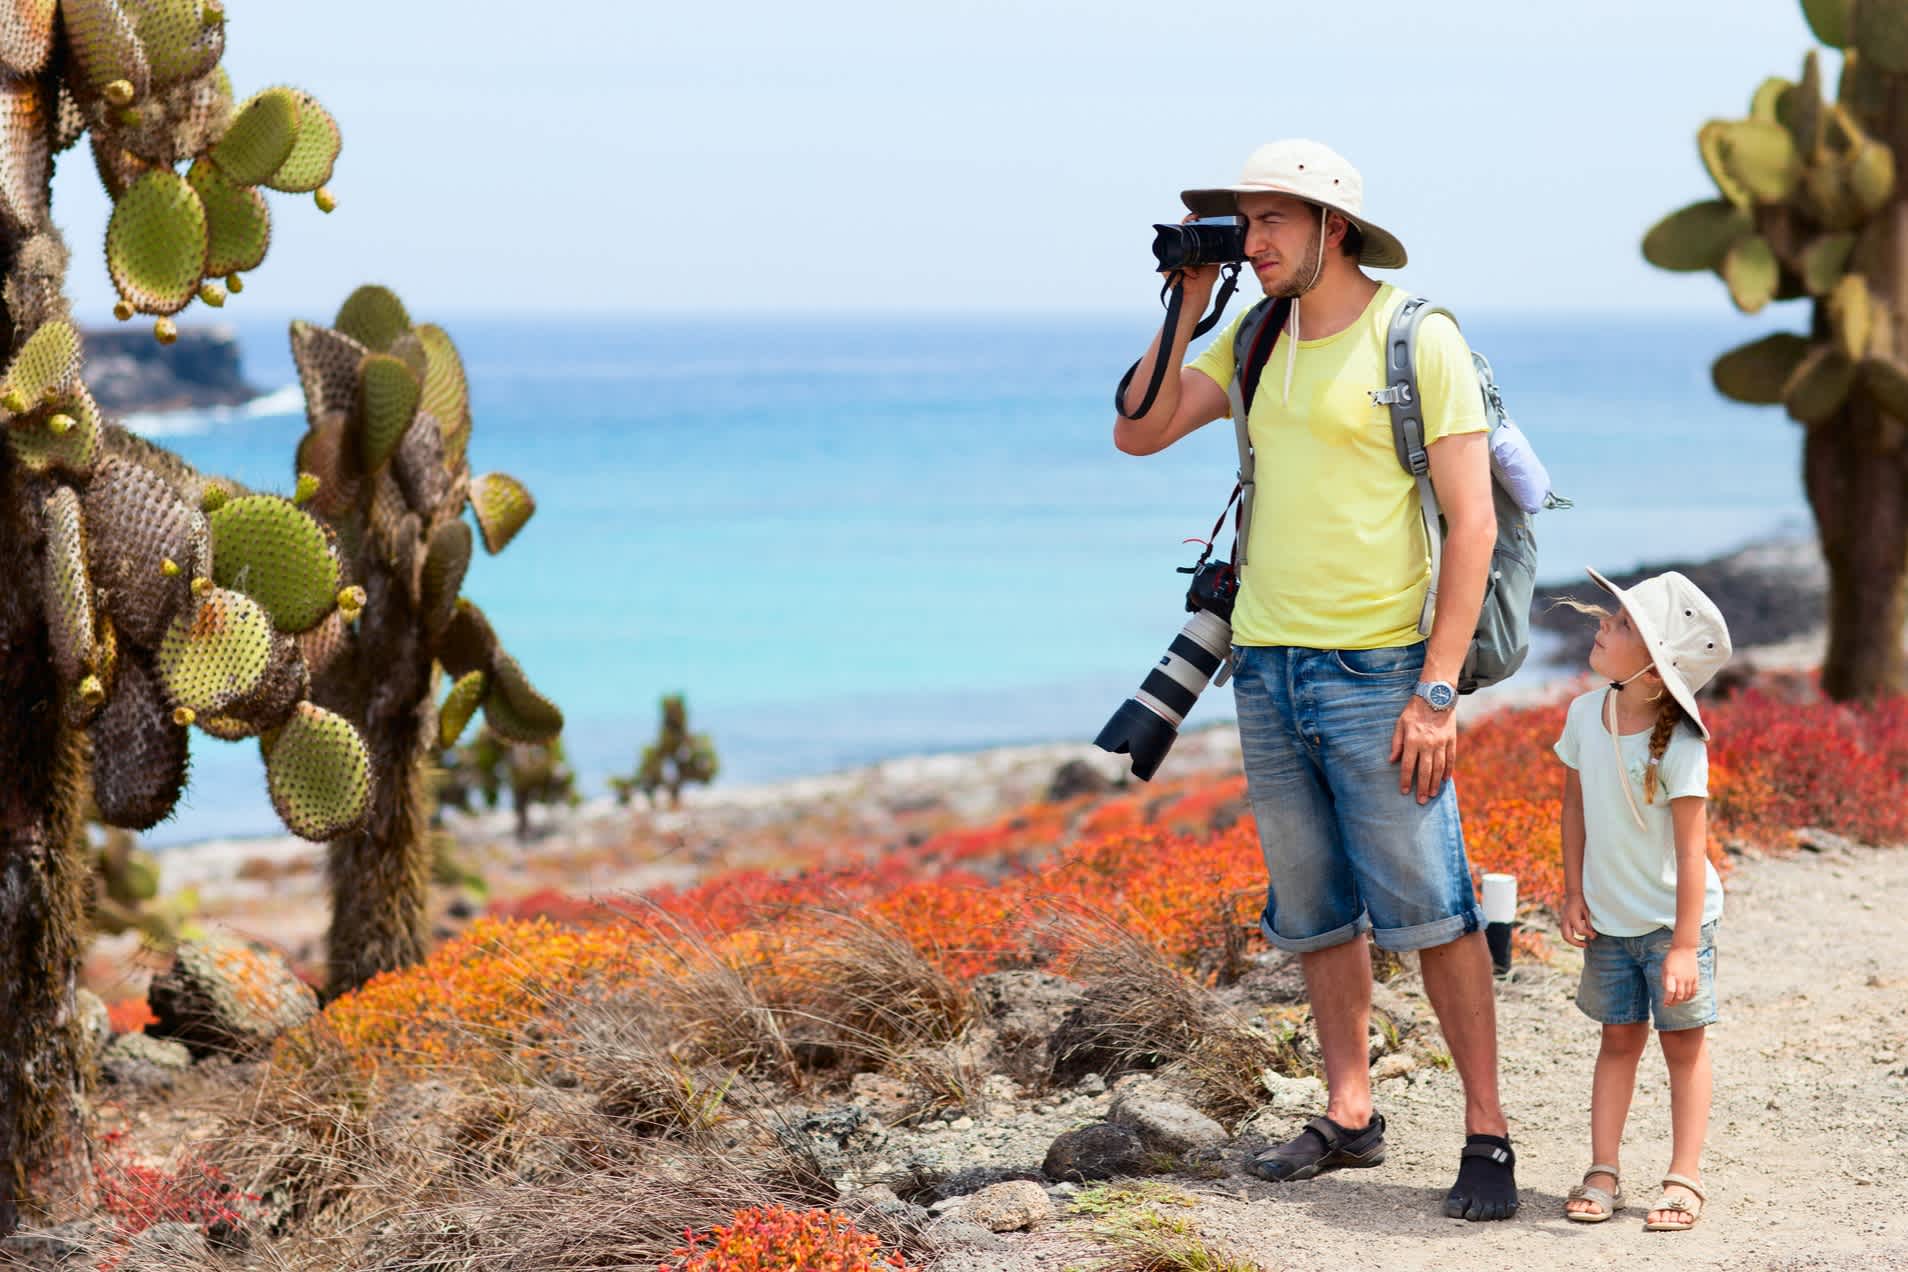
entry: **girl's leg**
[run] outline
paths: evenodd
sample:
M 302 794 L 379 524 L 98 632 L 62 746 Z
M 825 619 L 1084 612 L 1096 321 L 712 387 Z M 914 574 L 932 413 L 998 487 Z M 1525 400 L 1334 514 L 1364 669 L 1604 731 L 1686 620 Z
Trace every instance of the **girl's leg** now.
M 1701 1156 L 1711 1101 L 1711 1067 L 1705 1027 L 1698 1027 L 1659 1033 L 1659 1039 L 1668 1067 L 1671 1096 L 1673 1141 L 1670 1171 L 1700 1181 Z M 1649 1213 L 1651 1222 L 1694 1222 L 1691 1214 L 1662 1210 Z M 1666 1191 L 1670 1196 L 1682 1196 L 1694 1207 L 1698 1199 L 1679 1185 L 1671 1185 Z
M 1650 1032 L 1647 1021 L 1603 1026 L 1602 1040 L 1594 1072 L 1591 1110 L 1592 1162 L 1618 1165 L 1623 1130 L 1635 1087 L 1636 1072 Z M 1584 1182 L 1614 1192 L 1619 1181 L 1599 1172 Z M 1567 1211 L 1584 1212 L 1596 1209 L 1595 1203 L 1586 1199 L 1569 1202 Z

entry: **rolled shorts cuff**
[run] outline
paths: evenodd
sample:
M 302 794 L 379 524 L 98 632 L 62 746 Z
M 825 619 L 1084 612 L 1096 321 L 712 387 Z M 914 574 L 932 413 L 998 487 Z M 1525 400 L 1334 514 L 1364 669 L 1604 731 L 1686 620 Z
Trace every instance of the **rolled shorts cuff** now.
M 1444 945 L 1481 929 L 1483 925 L 1483 915 L 1480 908 L 1473 906 L 1459 913 L 1410 927 L 1373 930 L 1373 940 L 1380 948 L 1397 953 L 1419 951 Z
M 1262 913 L 1260 924 L 1261 932 L 1274 947 L 1288 953 L 1304 954 L 1330 948 L 1353 941 L 1372 929 L 1368 915 L 1362 914 L 1352 922 L 1315 936 L 1300 938 L 1287 938 L 1277 933 Z

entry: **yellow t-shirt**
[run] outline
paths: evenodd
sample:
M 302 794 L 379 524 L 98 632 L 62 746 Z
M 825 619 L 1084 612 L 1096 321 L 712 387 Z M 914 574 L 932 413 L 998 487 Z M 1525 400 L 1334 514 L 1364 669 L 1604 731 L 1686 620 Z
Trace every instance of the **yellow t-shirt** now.
M 1282 401 L 1289 332 L 1274 346 L 1249 409 L 1249 434 L 1255 450 L 1256 493 L 1245 568 L 1232 622 L 1234 643 L 1330 649 L 1368 649 L 1415 644 L 1430 568 L 1416 483 L 1396 458 L 1388 408 L 1372 403 L 1369 393 L 1386 385 L 1382 352 L 1390 321 L 1407 294 L 1385 283 L 1355 322 L 1333 336 L 1298 343 L 1289 401 Z M 1488 428 L 1468 345 L 1452 321 L 1433 314 L 1418 328 L 1417 378 L 1425 413 L 1426 443 Z M 1188 365 L 1224 388 L 1232 378 L 1234 334 L 1243 314 Z

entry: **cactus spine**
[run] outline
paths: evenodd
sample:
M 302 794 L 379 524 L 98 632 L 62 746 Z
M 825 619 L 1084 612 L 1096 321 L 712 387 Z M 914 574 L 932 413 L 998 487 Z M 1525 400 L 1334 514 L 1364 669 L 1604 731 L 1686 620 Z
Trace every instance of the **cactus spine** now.
M 1773 334 L 1721 355 L 1711 371 L 1717 390 L 1738 402 L 1781 405 L 1804 429 L 1802 474 L 1829 570 L 1829 645 L 1823 668 L 1823 689 L 1838 701 L 1908 690 L 1903 657 L 1904 583 L 1908 578 L 1908 0 L 1803 0 L 1804 15 L 1821 43 L 1844 52 L 1835 100 L 1825 97 L 1819 52 L 1807 53 L 1799 80 L 1770 79 L 1754 93 L 1748 119 L 1711 121 L 1698 132 L 1699 151 L 1721 196 L 1671 213 L 1648 232 L 1642 244 L 1646 260 L 1668 270 L 1716 270 L 1738 308 L 1752 314 L 1773 301 L 1809 299 L 1812 311 L 1807 334 Z
M 472 427 L 468 389 L 454 344 L 437 326 L 414 325 L 400 299 L 384 287 L 364 286 L 345 300 L 331 328 L 293 323 L 290 342 L 306 396 L 309 428 L 298 449 L 297 468 L 317 480 L 308 507 L 324 518 L 345 555 L 345 571 L 368 599 L 359 622 L 338 632 L 312 664 L 314 700 L 362 728 L 381 780 L 363 829 L 332 840 L 328 863 L 333 905 L 328 947 L 330 993 L 345 993 L 376 973 L 416 962 L 425 954 L 427 893 L 435 853 L 429 825 L 431 759 L 440 745 L 451 745 L 480 705 L 490 728 L 519 743 L 549 743 L 562 727 L 562 715 L 536 692 L 475 605 L 460 596 L 475 537 L 461 513 L 469 506 L 490 552 L 499 551 L 533 513 L 535 504 L 521 484 L 501 473 L 472 478 L 465 453 Z M 441 710 L 434 700 L 441 671 L 454 681 Z
M 255 186 L 308 191 L 327 179 L 337 152 L 337 130 L 314 100 L 286 89 L 267 92 L 268 105 L 235 112 L 223 69 L 223 12 L 206 1 L 39 0 L 10 8 L 0 28 L 0 557 L 14 573 L 0 595 L 0 968 L 0 1237 L 19 1219 L 89 1198 L 85 1103 L 90 1067 L 74 997 L 93 868 L 84 830 L 88 788 L 104 823 L 141 830 L 169 815 L 186 781 L 187 722 L 227 739 L 271 733 L 312 706 L 294 624 L 328 606 L 276 613 L 286 572 L 301 579 L 336 563 L 319 526 L 284 500 L 272 534 L 235 539 L 262 598 L 214 585 L 213 527 L 200 500 L 210 483 L 176 458 L 105 422 L 81 378 L 82 350 L 63 292 L 68 253 L 50 216 L 52 157 L 90 135 L 96 164 L 115 206 L 106 241 L 107 267 L 121 293 L 116 316 L 150 315 L 161 340 L 173 334 L 172 315 L 206 293 L 208 262 L 249 270 L 265 250 L 263 202 Z M 297 795 L 280 804 L 294 830 L 327 838 L 361 818 L 370 789 L 362 739 L 334 725 L 296 757 L 266 761 L 273 784 Z

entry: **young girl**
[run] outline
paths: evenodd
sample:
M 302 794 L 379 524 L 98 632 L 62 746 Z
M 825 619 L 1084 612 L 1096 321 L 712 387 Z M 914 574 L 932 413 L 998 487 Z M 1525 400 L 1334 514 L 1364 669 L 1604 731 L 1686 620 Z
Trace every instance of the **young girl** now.
M 1562 834 L 1566 897 L 1561 922 L 1563 939 L 1586 951 L 1577 1005 L 1603 1028 L 1591 1099 L 1591 1166 L 1566 1203 L 1567 1218 L 1588 1224 L 1608 1220 L 1622 1205 L 1617 1157 L 1640 1058 L 1654 1020 L 1669 1072 L 1673 1151 L 1661 1194 L 1648 1212 L 1646 1231 L 1683 1231 L 1697 1223 L 1706 1202 L 1699 1167 L 1712 1090 L 1706 1027 L 1717 1019 L 1714 985 L 1714 932 L 1724 904 L 1720 881 L 1706 854 L 1707 733 L 1694 698 L 1732 652 L 1725 622 L 1714 604 L 1682 574 L 1671 572 L 1646 579 L 1626 592 L 1592 569 L 1590 576 L 1619 602 L 1617 613 L 1579 606 L 1601 617 L 1588 665 L 1609 684 L 1573 700 L 1556 752 L 1568 768 L 1564 789 Z

